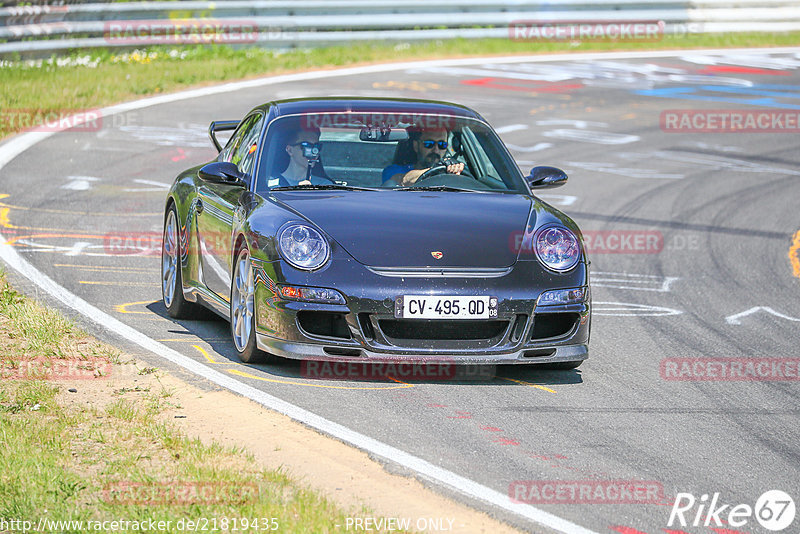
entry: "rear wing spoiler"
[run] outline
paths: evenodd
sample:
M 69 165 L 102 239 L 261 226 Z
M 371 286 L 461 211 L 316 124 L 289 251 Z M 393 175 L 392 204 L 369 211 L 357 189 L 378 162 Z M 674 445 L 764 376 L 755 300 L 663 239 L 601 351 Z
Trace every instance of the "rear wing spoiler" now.
M 235 120 L 224 120 L 222 121 L 215 121 L 211 122 L 208 131 L 209 136 L 211 139 L 218 152 L 222 150 L 222 147 L 216 137 L 215 133 L 221 131 L 235 130 L 241 121 Z

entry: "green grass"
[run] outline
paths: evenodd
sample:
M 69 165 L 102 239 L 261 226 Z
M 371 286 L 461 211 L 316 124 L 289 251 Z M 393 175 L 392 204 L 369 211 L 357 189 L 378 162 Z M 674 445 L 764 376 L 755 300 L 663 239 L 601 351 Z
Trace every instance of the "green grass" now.
M 106 406 L 60 401 L 60 384 L 29 375 L 26 379 L 0 378 L 0 520 L 25 520 L 37 525 L 41 518 L 52 521 L 84 521 L 82 529 L 77 524 L 45 527 L 45 532 L 88 532 L 86 521 L 171 522 L 165 532 L 186 532 L 177 522 L 238 518 L 239 524 L 229 523 L 224 531 L 245 530 L 240 518 L 276 518 L 280 533 L 336 532 L 351 514 L 370 515 L 368 510 L 345 511 L 292 479 L 284 471 L 263 469 L 247 451 L 189 438 L 162 415 L 165 409 L 174 406 L 173 394 L 164 388 L 152 367 L 141 370 L 154 379 L 149 388 L 119 389 L 109 394 Z M 62 358 L 97 358 L 120 361 L 119 354 L 88 341 L 85 333 L 54 311 L 46 309 L 14 292 L 0 272 L 0 370 L 6 370 L 27 360 L 38 359 L 54 362 Z M 61 348 L 60 353 L 44 346 L 45 341 Z
M 463 56 L 623 50 L 737 47 L 790 46 L 800 44 L 800 31 L 776 34 L 747 33 L 727 34 L 691 34 L 680 37 L 666 36 L 659 42 L 585 42 L 579 43 L 514 41 L 507 39 L 456 40 L 414 43 L 386 44 L 358 44 L 311 49 L 297 49 L 282 53 L 257 48 L 233 49 L 227 46 L 199 46 L 176 49 L 159 47 L 128 53 L 116 51 L 92 51 L 36 62 L 32 66 L 24 61 L 0 62 L 0 75 L 3 79 L 0 101 L 0 138 L 22 130 L 17 117 L 19 113 L 36 117 L 48 112 L 61 113 L 95 108 L 139 97 L 173 91 L 204 84 L 287 72 L 367 63 Z M 79 62 L 95 66 L 58 66 L 59 60 L 72 64 Z

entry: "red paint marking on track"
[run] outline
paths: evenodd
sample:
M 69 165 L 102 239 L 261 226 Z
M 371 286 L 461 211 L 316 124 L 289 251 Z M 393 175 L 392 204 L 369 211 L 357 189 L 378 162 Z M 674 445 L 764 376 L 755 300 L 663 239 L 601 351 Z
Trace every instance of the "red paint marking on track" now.
M 718 534 L 749 534 L 748 532 L 723 528 L 708 527 L 712 530 Z
M 505 90 L 533 92 L 560 93 L 582 88 L 584 84 L 564 84 L 545 82 L 534 80 L 530 81 L 492 77 L 487 77 L 468 80 L 463 80 L 459 83 L 466 85 Z M 501 81 L 510 82 L 515 83 L 501 83 Z
M 609 526 L 608 528 L 620 534 L 649 534 L 644 532 L 643 532 L 631 527 L 619 526 Z
M 501 437 L 492 441 L 495 443 L 498 443 L 502 445 L 506 445 L 519 446 L 520 444 L 521 443 L 515 440 L 503 437 Z
M 503 430 L 501 429 L 496 427 L 488 426 L 480 426 L 481 430 L 492 432 L 500 432 Z
M 178 155 L 176 156 L 172 156 L 171 159 L 174 163 L 175 162 L 185 159 L 187 157 L 184 150 L 180 148 L 177 148 Z
M 783 70 L 762 69 L 747 67 L 729 66 L 711 65 L 699 71 L 700 74 L 709 74 L 724 73 L 729 74 L 733 73 L 740 74 L 770 75 L 787 76 L 791 74 L 790 72 Z
M 457 419 L 470 419 L 472 418 L 472 414 L 470 412 L 456 411 L 457 416 L 448 416 L 448 418 Z
M 663 529 L 666 534 L 688 534 L 685 532 L 680 530 L 664 529 Z

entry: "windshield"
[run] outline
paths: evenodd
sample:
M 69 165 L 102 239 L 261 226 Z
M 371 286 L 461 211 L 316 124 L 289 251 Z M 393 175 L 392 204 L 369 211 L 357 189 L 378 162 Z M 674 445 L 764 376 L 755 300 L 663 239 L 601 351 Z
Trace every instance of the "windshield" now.
M 295 115 L 275 119 L 269 126 L 257 173 L 257 191 L 262 192 L 273 189 L 317 189 L 324 188 L 353 189 L 475 191 L 527 193 L 520 171 L 497 136 L 488 125 L 477 120 L 443 115 L 371 113 L 354 112 Z

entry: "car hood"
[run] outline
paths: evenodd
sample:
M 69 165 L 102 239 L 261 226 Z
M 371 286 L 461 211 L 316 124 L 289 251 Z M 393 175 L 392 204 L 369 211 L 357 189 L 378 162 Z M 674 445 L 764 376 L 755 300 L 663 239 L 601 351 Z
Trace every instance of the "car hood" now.
M 273 198 L 318 226 L 362 264 L 375 267 L 457 267 L 495 268 L 511 266 L 516 262 L 515 238 L 524 230 L 530 214 L 532 199 L 524 195 L 490 193 L 410 191 L 289 191 L 273 192 Z

